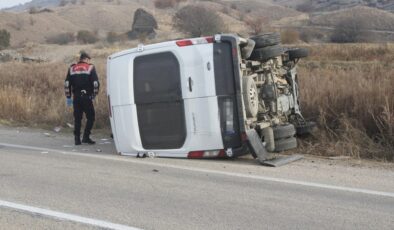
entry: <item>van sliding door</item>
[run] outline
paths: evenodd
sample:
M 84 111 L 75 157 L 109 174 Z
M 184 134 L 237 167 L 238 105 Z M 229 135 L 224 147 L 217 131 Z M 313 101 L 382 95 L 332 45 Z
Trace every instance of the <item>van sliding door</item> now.
M 170 52 L 164 52 L 162 53 L 153 54 L 136 57 L 134 61 L 134 89 L 140 135 L 143 147 L 148 150 L 159 149 L 177 149 L 182 147 L 186 139 L 186 129 L 184 104 L 182 96 L 180 68 L 179 63 L 175 55 Z

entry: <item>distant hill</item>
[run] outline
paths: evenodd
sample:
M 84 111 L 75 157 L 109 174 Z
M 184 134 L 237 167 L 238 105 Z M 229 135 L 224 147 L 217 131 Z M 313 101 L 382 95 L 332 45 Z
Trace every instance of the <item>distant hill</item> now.
M 310 21 L 312 25 L 327 26 L 336 26 L 340 22 L 349 19 L 350 17 L 355 18 L 359 21 L 364 23 L 365 29 L 374 30 L 381 30 L 394 31 L 394 14 L 392 13 L 381 10 L 374 8 L 362 6 L 358 6 L 353 8 L 342 10 L 340 10 L 320 15 L 312 17 Z
M 48 38 L 64 33 L 76 33 L 80 30 L 87 30 L 97 33 L 100 38 L 105 38 L 108 32 L 125 33 L 131 29 L 134 12 L 139 8 L 143 8 L 154 15 L 159 24 L 158 35 L 158 40 L 166 40 L 186 36 L 173 28 L 173 17 L 179 8 L 189 4 L 199 4 L 216 11 L 225 22 L 231 32 L 246 35 L 250 30 L 244 21 L 249 18 L 264 17 L 275 27 L 289 27 L 293 26 L 302 27 L 306 25 L 333 26 L 350 12 L 360 15 L 369 22 L 369 28 L 377 30 L 393 30 L 394 20 L 394 14 L 389 12 L 378 9 L 376 7 L 388 9 L 394 4 L 392 0 L 365 1 L 361 0 L 321 0 L 309 2 L 309 0 L 202 0 L 188 0 L 173 8 L 161 9 L 154 8 L 154 0 L 33 0 L 32 2 L 0 11 L 0 29 L 7 29 L 11 34 L 11 46 L 22 46 L 30 42 L 35 43 L 45 43 Z M 311 3 L 315 10 L 310 13 L 301 12 L 299 8 L 306 3 Z M 368 3 L 375 2 L 375 8 L 362 6 Z M 340 5 L 341 10 L 334 11 Z M 29 12 L 33 8 L 35 9 L 34 13 Z M 354 5 L 358 7 L 347 8 Z
M 366 6 L 383 10 L 388 11 L 394 12 L 394 0 L 273 0 L 273 2 L 279 5 L 291 7 L 300 11 L 313 13 L 316 12 L 322 12 L 339 10 L 359 6 Z
M 131 29 L 134 12 L 141 7 L 152 13 L 159 23 L 159 29 L 158 33 L 159 39 L 171 39 L 183 36 L 180 32 L 174 31 L 172 17 L 180 7 L 190 4 L 200 4 L 212 9 L 219 13 L 219 14 L 229 26 L 231 32 L 243 34 L 248 34 L 248 29 L 243 20 L 242 16 L 247 15 L 253 17 L 263 15 L 273 21 L 302 14 L 292 9 L 261 1 L 237 1 L 233 2 L 223 1 L 195 1 L 190 0 L 181 4 L 177 7 L 169 9 L 160 9 L 154 8 L 154 0 L 67 0 L 64 6 L 60 6 L 60 0 L 35 0 L 24 5 L 11 8 L 6 10 L 0 11 L 0 29 L 7 29 L 11 34 L 11 42 L 13 46 L 19 46 L 30 42 L 41 43 L 45 43 L 48 38 L 59 34 L 68 32 L 75 33 L 80 30 L 90 30 L 98 33 L 100 37 L 104 38 L 108 32 L 125 33 Z M 28 10 L 33 7 L 39 10 L 49 8 L 50 10 L 39 13 L 30 14 Z

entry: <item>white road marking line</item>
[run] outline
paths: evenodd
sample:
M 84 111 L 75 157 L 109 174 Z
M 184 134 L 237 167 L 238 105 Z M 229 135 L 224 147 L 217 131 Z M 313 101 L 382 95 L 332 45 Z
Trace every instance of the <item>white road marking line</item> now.
M 23 149 L 32 150 L 54 152 L 68 155 L 77 156 L 87 157 L 99 159 L 116 161 L 127 162 L 144 165 L 184 170 L 196 172 L 214 174 L 251 179 L 261 180 L 265 181 L 282 183 L 296 185 L 318 188 L 322 189 L 326 189 L 349 192 L 388 197 L 394 198 L 394 192 L 387 192 L 371 190 L 367 189 L 338 186 L 326 184 L 310 182 L 301 181 L 289 179 L 270 177 L 253 175 L 249 175 L 240 173 L 234 173 L 215 170 L 206 169 L 193 167 L 179 166 L 160 163 L 151 162 L 147 162 L 140 159 L 134 159 L 125 157 L 117 156 L 110 156 L 98 155 L 86 153 L 72 152 L 68 152 L 54 149 L 42 148 L 32 146 L 18 145 L 8 144 L 4 143 L 0 143 L 0 146 Z
M 140 230 L 140 229 L 124 225 L 116 224 L 100 220 L 83 217 L 76 215 L 65 213 L 34 207 L 10 202 L 6 201 L 0 200 L 0 207 L 3 207 L 24 212 L 42 215 L 60 220 L 70 221 L 84 224 L 98 227 L 107 229 L 118 230 Z

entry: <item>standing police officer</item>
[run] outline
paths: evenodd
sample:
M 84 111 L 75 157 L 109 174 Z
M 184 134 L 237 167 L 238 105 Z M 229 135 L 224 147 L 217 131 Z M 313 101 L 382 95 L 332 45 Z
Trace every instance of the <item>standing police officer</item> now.
M 81 53 L 79 62 L 70 66 L 65 82 L 65 94 L 67 98 L 67 103 L 70 107 L 73 103 L 74 115 L 74 127 L 75 145 L 81 145 L 80 133 L 81 129 L 81 122 L 83 113 L 85 113 L 87 120 L 83 136 L 82 143 L 95 144 L 95 142 L 90 139 L 91 130 L 95 120 L 95 113 L 93 101 L 98 92 L 100 86 L 97 74 L 94 65 L 90 64 L 90 56 L 86 52 L 82 51 Z M 73 100 L 70 98 L 73 94 Z

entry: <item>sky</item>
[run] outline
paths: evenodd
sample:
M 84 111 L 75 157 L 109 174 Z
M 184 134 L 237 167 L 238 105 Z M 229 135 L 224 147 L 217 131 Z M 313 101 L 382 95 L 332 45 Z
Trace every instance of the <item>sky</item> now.
M 33 0 L 0 0 L 0 9 L 3 8 L 11 7 L 17 5 L 32 1 Z

